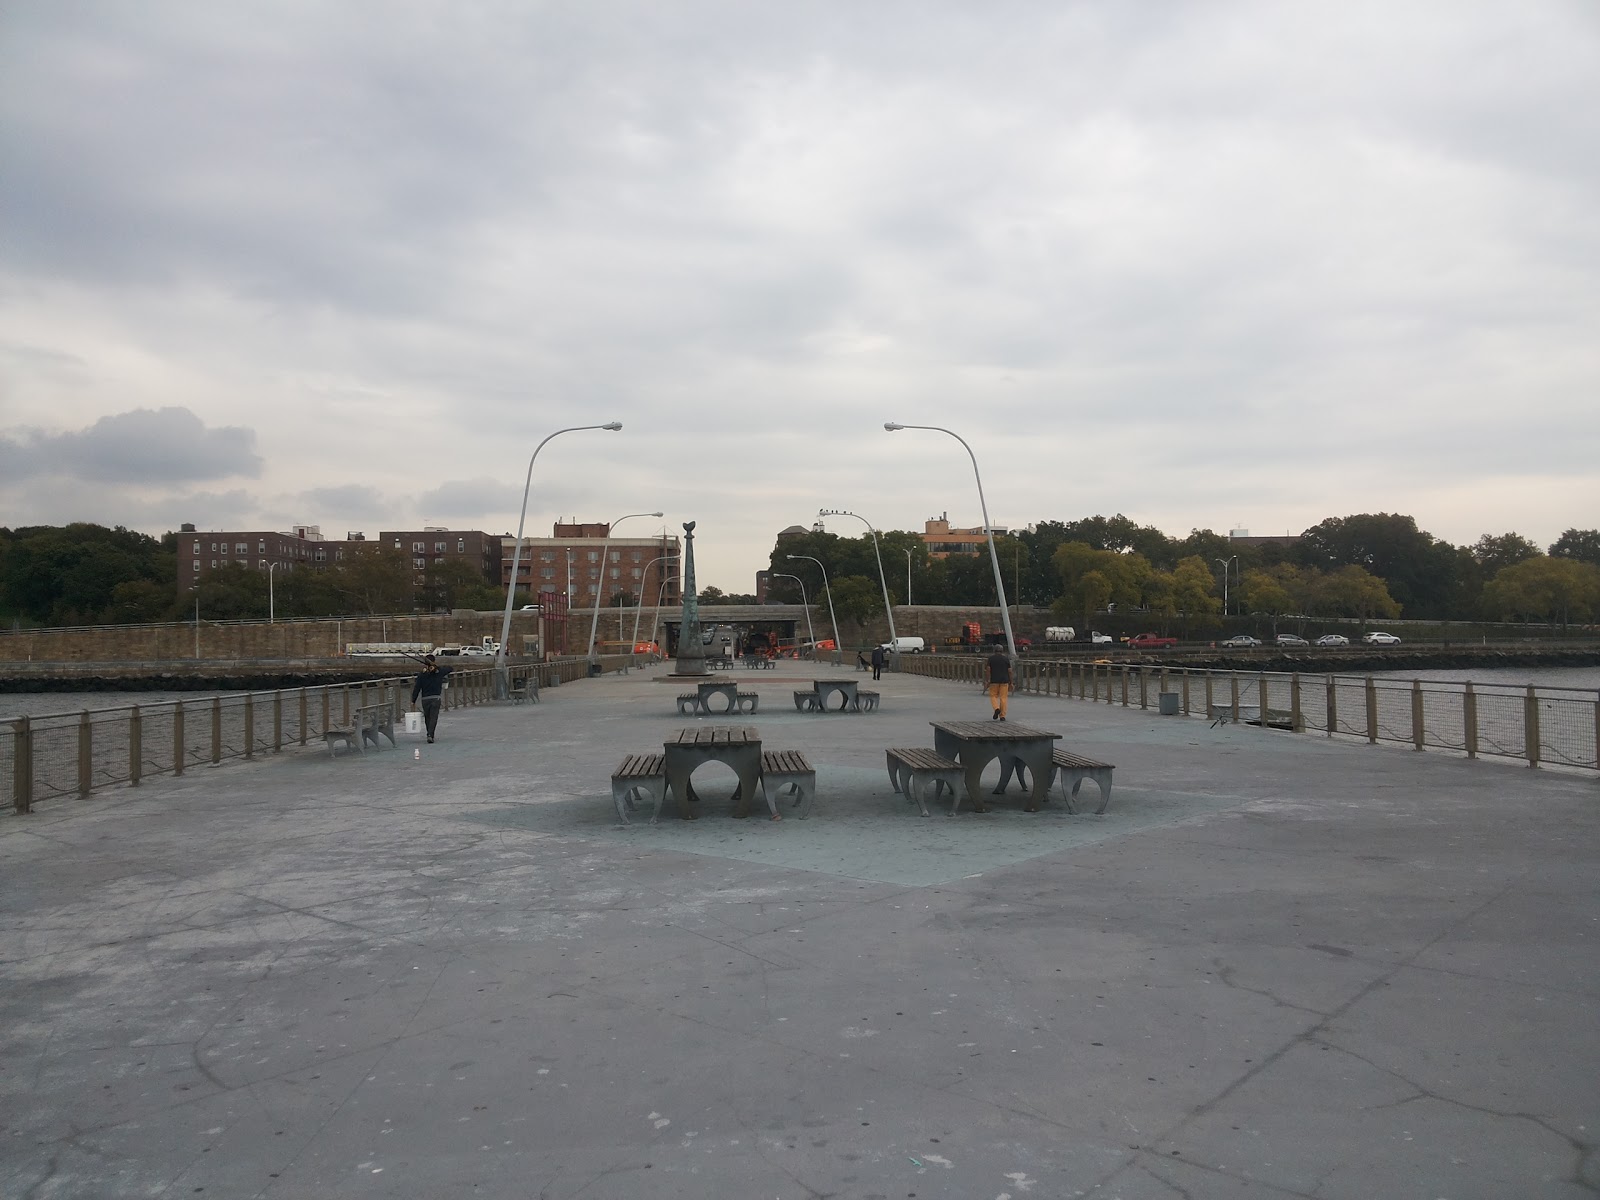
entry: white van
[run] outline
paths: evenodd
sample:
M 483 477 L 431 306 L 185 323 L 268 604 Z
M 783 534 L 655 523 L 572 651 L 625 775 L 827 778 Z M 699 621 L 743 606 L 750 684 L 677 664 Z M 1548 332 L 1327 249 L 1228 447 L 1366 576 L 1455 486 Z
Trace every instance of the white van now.
M 889 653 L 922 653 L 926 647 L 923 637 L 907 636 L 899 636 L 888 642 L 882 643 L 880 648 Z

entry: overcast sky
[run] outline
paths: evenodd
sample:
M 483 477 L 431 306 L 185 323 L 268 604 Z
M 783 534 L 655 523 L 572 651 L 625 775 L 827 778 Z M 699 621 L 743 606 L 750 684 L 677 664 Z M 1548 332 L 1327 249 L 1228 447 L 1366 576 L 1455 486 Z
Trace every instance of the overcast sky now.
M 1590 0 L 1281 3 L 839 2 L 472 3 L 8 0 L 0 8 L 0 525 L 97 521 L 147 530 L 321 527 L 326 535 L 428 524 L 513 532 L 532 449 L 554 429 L 621 419 L 624 431 L 569 433 L 548 444 L 534 470 L 527 531 L 662 508 L 617 530 L 639 536 L 695 518 L 701 582 L 748 592 L 778 530 L 841 507 L 887 529 L 981 522 L 969 459 L 945 434 L 883 431 L 885 420 L 950 427 L 972 444 L 997 525 L 1120 512 L 1180 537 L 1194 527 L 1294 533 L 1328 516 L 1396 510 L 1456 544 L 1513 529 L 1547 546 L 1564 528 L 1600 526 L 1600 7 Z

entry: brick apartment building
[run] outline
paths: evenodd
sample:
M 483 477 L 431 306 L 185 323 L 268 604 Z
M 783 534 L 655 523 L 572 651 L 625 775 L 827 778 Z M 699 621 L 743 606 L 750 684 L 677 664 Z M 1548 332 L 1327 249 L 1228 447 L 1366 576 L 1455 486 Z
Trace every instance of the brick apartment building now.
M 291 571 L 297 568 L 321 568 L 344 559 L 351 542 L 364 540 L 360 533 L 352 534 L 342 541 L 326 540 L 317 525 L 296 525 L 289 531 L 198 531 L 192 523 L 181 526 L 177 541 L 178 567 L 176 585 L 180 599 L 193 590 L 210 571 L 235 564 L 259 571 Z
M 465 562 L 488 583 L 503 586 L 504 574 L 501 563 L 502 539 L 476 530 L 453 530 L 443 527 L 425 527 L 421 530 L 405 531 L 380 531 L 379 544 L 401 551 L 410 559 L 415 583 L 420 587 L 424 582 L 426 570 L 451 561 Z
M 663 534 L 640 538 L 618 537 L 607 539 L 609 527 L 606 523 L 557 523 L 552 538 L 523 538 L 517 585 L 534 595 L 551 591 L 564 598 L 564 607 L 588 609 L 598 600 L 603 607 L 610 604 L 613 596 L 621 591 L 647 605 L 659 603 L 669 606 L 681 604 L 681 539 Z M 500 586 L 508 586 L 517 538 L 508 535 L 501 540 Z

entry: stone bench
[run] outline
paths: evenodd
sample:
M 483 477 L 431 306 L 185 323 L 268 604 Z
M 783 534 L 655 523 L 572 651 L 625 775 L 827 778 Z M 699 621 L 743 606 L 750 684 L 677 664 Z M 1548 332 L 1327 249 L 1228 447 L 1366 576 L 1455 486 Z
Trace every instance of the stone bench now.
M 857 710 L 869 712 L 877 709 L 880 697 L 880 692 L 857 689 Z
M 714 712 L 706 706 L 700 693 L 680 693 L 676 698 L 678 715 L 710 715 L 727 716 L 727 712 Z M 758 712 L 759 702 L 759 693 L 736 691 L 734 711 L 752 713 Z
M 1108 807 L 1112 782 L 1113 765 L 1085 758 L 1058 748 L 1052 753 L 1052 766 L 1055 777 L 1061 780 L 1064 798 L 1068 812 L 1074 812 L 1073 803 L 1085 778 L 1094 781 L 1101 791 L 1101 802 L 1096 814 L 1103 814 Z M 1071 784 L 1070 793 L 1067 786 L 1070 779 Z
M 1058 777 L 1062 784 L 1063 797 L 1069 814 L 1076 811 L 1072 803 L 1085 779 L 1093 780 L 1101 791 L 1101 805 L 1095 812 L 1102 815 L 1108 808 L 1114 765 L 1083 757 L 1059 748 L 1052 751 L 1051 778 L 1047 783 L 1046 795 Z M 1021 786 L 1027 787 L 1026 772 L 1020 763 L 1007 762 L 994 794 L 1002 794 L 1014 774 Z
M 631 824 L 628 812 L 636 806 L 637 798 L 641 793 L 648 795 L 654 804 L 649 823 L 656 825 L 665 795 L 666 774 L 664 754 L 632 754 L 625 756 L 611 776 L 612 794 L 620 824 Z
M 813 711 L 820 708 L 820 700 L 818 694 L 815 690 L 795 690 L 793 693 L 795 706 L 798 711 Z
M 777 809 L 777 800 L 787 789 L 793 793 L 792 803 L 799 807 L 798 817 L 803 820 L 808 816 L 815 794 L 815 771 L 803 754 L 797 751 L 763 751 L 761 757 L 761 776 L 764 795 L 773 819 L 781 819 Z
M 965 774 L 961 764 L 927 748 L 890 748 L 886 750 L 887 769 L 895 792 L 905 795 L 916 803 L 924 817 L 930 816 L 923 796 L 927 786 L 932 783 L 936 800 L 941 789 L 948 789 L 954 797 L 950 816 L 954 816 L 959 805 Z
M 347 726 L 331 726 L 323 732 L 322 737 L 331 757 L 333 757 L 336 744 L 342 744 L 347 750 L 352 749 L 364 753 L 364 738 L 359 724 L 352 724 Z

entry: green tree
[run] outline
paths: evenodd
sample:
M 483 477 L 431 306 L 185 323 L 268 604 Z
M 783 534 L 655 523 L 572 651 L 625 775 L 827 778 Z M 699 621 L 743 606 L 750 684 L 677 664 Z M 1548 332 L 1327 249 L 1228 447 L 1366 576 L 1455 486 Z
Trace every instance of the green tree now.
M 1221 610 L 1221 599 L 1213 593 L 1214 581 L 1206 559 L 1198 555 L 1190 555 L 1179 560 L 1172 573 L 1172 600 L 1177 612 L 1187 619 L 1216 616 Z
M 1243 573 L 1240 586 L 1246 611 L 1254 613 L 1264 613 L 1272 617 L 1275 629 L 1277 617 L 1294 610 L 1294 600 L 1289 590 L 1270 571 L 1254 568 Z
M 1349 565 L 1323 575 L 1320 584 L 1317 609 L 1328 614 L 1358 618 L 1363 624 L 1375 617 L 1396 617 L 1400 615 L 1400 606 L 1390 594 L 1384 581 L 1360 566 Z
M 345 611 L 354 615 L 371 615 L 411 611 L 415 602 L 412 567 L 408 556 L 401 551 L 375 542 L 352 543 L 346 550 L 347 557 L 326 570 L 330 584 L 345 603 Z
M 881 592 L 877 581 L 864 575 L 851 575 L 833 581 L 833 598 L 835 612 L 840 620 L 852 622 L 859 626 L 864 624 L 883 611 Z
M 1413 517 L 1397 514 L 1377 513 L 1329 519 L 1305 531 L 1294 549 L 1295 562 L 1325 572 L 1349 565 L 1359 566 L 1384 580 L 1389 594 L 1411 618 L 1447 617 L 1461 587 L 1456 549 L 1418 528 Z
M 1501 535 L 1483 534 L 1470 549 L 1471 555 L 1485 577 L 1490 578 L 1506 567 L 1539 555 L 1541 551 L 1535 543 L 1519 534 L 1509 532 Z
M 1545 619 L 1565 626 L 1573 619 L 1586 620 L 1600 611 L 1600 567 L 1571 558 L 1539 555 L 1502 569 L 1484 588 L 1482 602 L 1488 610 L 1498 615 Z
M 488 583 L 480 569 L 460 558 L 447 558 L 433 562 L 424 572 L 423 583 L 417 602 L 425 609 L 443 611 L 472 607 L 467 602 L 468 596 L 478 599 Z M 504 597 L 500 594 L 499 600 L 502 605 Z M 491 608 L 500 606 L 492 603 Z
M 1549 556 L 1574 559 L 1600 566 L 1600 530 L 1581 530 L 1574 528 L 1569 528 L 1560 535 L 1556 542 L 1549 549 Z

